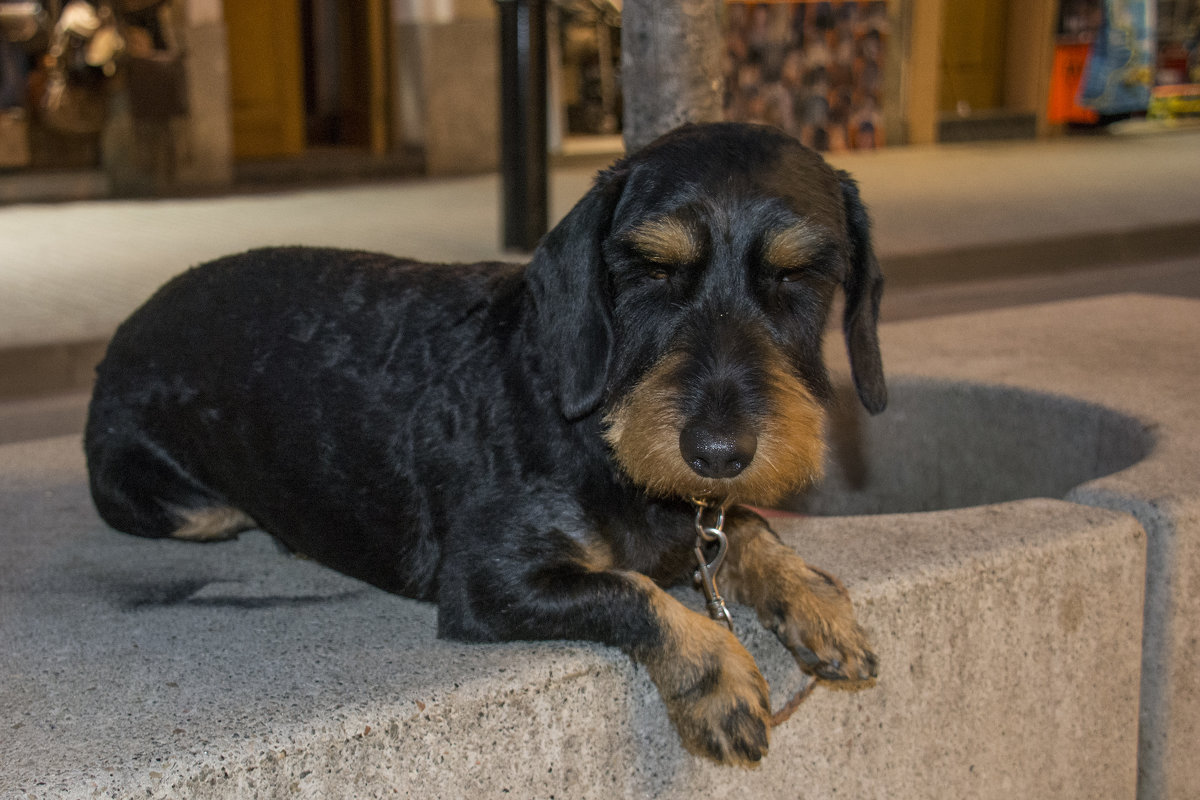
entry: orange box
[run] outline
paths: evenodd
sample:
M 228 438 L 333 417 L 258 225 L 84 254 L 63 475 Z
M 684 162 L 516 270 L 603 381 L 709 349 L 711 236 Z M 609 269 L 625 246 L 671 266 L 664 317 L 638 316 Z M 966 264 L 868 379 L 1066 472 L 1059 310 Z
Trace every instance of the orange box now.
M 1086 43 L 1056 44 L 1048 102 L 1048 121 L 1053 124 L 1076 123 L 1096 123 L 1099 117 L 1096 111 L 1078 105 L 1076 101 L 1085 68 L 1090 45 Z

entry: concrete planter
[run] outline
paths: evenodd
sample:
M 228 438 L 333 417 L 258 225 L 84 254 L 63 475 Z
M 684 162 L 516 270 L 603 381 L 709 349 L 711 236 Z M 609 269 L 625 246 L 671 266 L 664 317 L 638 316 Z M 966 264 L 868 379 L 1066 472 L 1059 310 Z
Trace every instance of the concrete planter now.
M 1134 296 L 1058 304 L 884 326 L 884 356 L 893 378 L 894 408 L 839 441 L 829 484 L 808 499 L 810 510 L 837 515 L 780 519 L 777 528 L 806 558 L 846 580 L 882 660 L 878 685 L 860 693 L 819 690 L 773 735 L 771 755 L 756 771 L 722 769 L 684 754 L 648 679 L 616 651 L 567 643 L 469 646 L 435 640 L 433 608 L 380 593 L 312 563 L 280 556 L 261 533 L 216 546 L 133 539 L 109 532 L 90 509 L 77 437 L 0 448 L 0 537 L 6 565 L 0 588 L 0 710 L 8 726 L 0 744 L 0 796 L 458 796 L 683 797 L 695 796 L 941 798 L 1188 798 L 1200 795 L 1200 773 L 1189 754 L 1200 712 L 1195 683 L 1200 553 L 1200 427 L 1194 413 L 1200 302 Z M 745 609 L 734 608 L 736 623 L 781 703 L 801 684 L 798 669 Z

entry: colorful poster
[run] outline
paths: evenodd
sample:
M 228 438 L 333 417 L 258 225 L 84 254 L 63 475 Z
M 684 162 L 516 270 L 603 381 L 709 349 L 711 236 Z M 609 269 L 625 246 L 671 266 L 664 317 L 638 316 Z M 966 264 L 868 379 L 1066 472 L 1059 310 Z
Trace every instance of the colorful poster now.
M 820 150 L 870 149 L 883 145 L 882 103 L 884 58 L 888 23 L 886 2 L 809 2 L 729 2 L 726 11 L 725 87 L 724 112 L 727 120 L 772 124 L 791 133 L 806 144 Z
M 1079 103 L 1103 115 L 1125 114 L 1146 111 L 1154 78 L 1156 51 L 1155 6 L 1153 0 L 1105 0 L 1101 27 L 1092 43 L 1080 90 Z

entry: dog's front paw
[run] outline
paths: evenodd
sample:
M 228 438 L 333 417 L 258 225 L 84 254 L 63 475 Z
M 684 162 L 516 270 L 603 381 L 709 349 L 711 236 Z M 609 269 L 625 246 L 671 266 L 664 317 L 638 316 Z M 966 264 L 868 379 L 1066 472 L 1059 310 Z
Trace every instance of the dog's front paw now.
M 677 641 L 648 661 L 647 666 L 665 702 L 669 716 L 689 752 L 729 765 L 754 766 L 767 754 L 769 744 L 770 712 L 767 685 L 752 658 L 732 634 L 697 614 L 685 633 L 686 638 Z
M 821 570 L 805 565 L 795 578 L 799 585 L 788 586 L 762 621 L 764 626 L 772 630 L 792 653 L 804 670 L 823 679 L 837 681 L 866 682 L 878 676 L 878 658 L 871 650 L 866 635 L 857 621 L 848 592 L 835 578 Z

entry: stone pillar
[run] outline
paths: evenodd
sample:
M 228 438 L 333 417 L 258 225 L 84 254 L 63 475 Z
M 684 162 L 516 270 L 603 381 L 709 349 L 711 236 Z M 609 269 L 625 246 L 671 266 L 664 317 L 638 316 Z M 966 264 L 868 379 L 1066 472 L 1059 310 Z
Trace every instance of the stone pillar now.
M 722 24 L 723 0 L 625 0 L 622 15 L 622 66 L 624 101 L 624 137 L 627 150 L 633 151 L 681 123 L 719 121 L 722 117 L 723 81 L 721 67 L 723 45 Z
M 395 99 L 393 125 L 401 144 L 423 149 L 427 174 L 434 175 L 493 171 L 499 162 L 499 129 L 497 19 L 493 0 L 392 0 Z
M 176 179 L 179 186 L 194 188 L 217 188 L 231 185 L 233 181 L 233 138 L 228 47 L 221 0 L 186 0 L 186 9 L 182 16 L 185 77 L 189 112 L 177 134 L 183 140 L 179 143 Z

